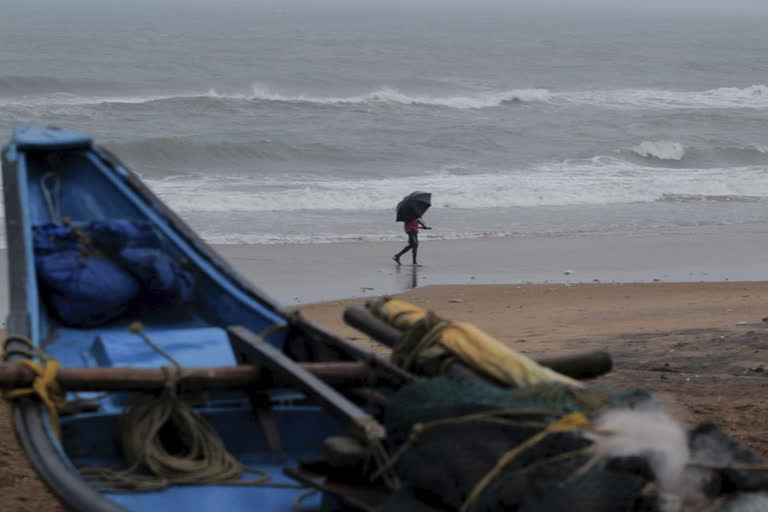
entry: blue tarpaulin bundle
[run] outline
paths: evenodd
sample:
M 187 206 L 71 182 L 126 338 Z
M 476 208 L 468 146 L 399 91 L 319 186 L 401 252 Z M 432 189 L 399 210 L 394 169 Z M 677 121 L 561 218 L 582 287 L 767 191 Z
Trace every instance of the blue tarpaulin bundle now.
M 144 293 L 143 296 L 148 303 L 161 305 L 170 302 L 185 302 L 191 300 L 193 287 L 193 279 L 191 273 L 183 269 L 167 254 L 159 249 L 140 247 L 127 247 L 120 252 L 120 260 L 128 270 L 139 282 Z
M 48 302 L 58 318 L 68 325 L 85 327 L 99 325 L 115 319 L 124 314 L 139 294 L 139 286 L 136 280 L 118 264 L 105 258 L 90 256 L 84 256 L 78 252 L 69 250 L 38 257 L 36 263 L 38 275 L 46 291 Z
M 148 222 L 116 219 L 117 220 L 94 221 L 89 224 L 85 230 L 95 246 L 110 255 L 117 254 L 126 247 L 157 248 L 161 247 L 162 243 L 152 224 Z
M 39 281 L 45 293 L 46 301 L 61 321 L 68 325 L 85 327 L 99 325 L 116 319 L 130 312 L 140 311 L 143 306 L 173 306 L 191 300 L 194 284 L 193 276 L 164 250 L 162 241 L 150 223 L 142 221 L 110 220 L 93 222 L 80 228 L 58 223 L 49 223 L 36 227 L 34 235 L 35 261 Z

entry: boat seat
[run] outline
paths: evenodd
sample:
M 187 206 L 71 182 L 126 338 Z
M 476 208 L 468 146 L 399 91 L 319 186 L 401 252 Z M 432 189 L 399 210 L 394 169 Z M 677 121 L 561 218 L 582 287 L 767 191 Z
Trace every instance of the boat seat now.
M 171 329 L 145 329 L 146 334 L 152 342 L 173 356 L 182 367 L 229 366 L 237 364 L 226 330 L 218 327 L 201 327 L 199 328 Z M 91 359 L 95 366 L 110 367 L 130 366 L 139 368 L 144 367 L 156 367 L 172 365 L 170 361 L 155 350 L 139 335 L 126 330 L 122 331 L 102 333 L 95 340 L 88 351 L 86 358 Z

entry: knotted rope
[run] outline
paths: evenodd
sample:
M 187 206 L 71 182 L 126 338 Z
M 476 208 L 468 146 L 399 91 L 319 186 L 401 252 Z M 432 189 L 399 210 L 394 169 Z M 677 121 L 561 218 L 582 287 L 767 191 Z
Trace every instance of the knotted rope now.
M 31 387 L 14 389 L 3 393 L 4 398 L 10 400 L 31 396 L 37 396 L 45 406 L 50 424 L 57 438 L 61 438 L 61 431 L 59 419 L 59 411 L 66 403 L 66 393 L 57 382 L 56 376 L 60 363 L 46 355 L 35 346 L 29 338 L 19 335 L 11 335 L 6 338 L 3 347 L 3 359 L 6 360 L 11 354 L 18 354 L 30 357 L 39 357 L 43 363 L 27 359 L 18 362 L 18 364 L 25 366 L 36 374 Z M 19 342 L 26 346 L 22 349 L 7 347 L 12 342 Z

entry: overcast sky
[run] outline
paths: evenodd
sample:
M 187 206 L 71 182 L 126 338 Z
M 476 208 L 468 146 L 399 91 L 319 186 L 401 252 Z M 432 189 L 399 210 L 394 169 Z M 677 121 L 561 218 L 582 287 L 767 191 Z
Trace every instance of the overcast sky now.
M 432 5 L 436 7 L 447 5 L 465 6 L 470 9 L 481 5 L 514 8 L 515 6 L 576 9 L 590 7 L 630 10 L 653 8 L 698 10 L 703 9 L 720 9 L 725 10 L 744 9 L 768 11 L 768 0 L 259 0 L 248 0 L 248 3 L 257 4 L 261 3 L 289 5 L 294 4 L 307 4 L 318 6 L 325 4 L 374 5 L 391 5 L 395 4 L 410 5 Z M 201 2 L 210 2 L 217 3 L 221 0 L 195 0 Z M 189 0 L 178 0 L 183 3 Z M 172 2 L 177 0 L 166 0 Z M 229 0 L 237 2 L 240 0 Z
M 319 7 L 326 5 L 347 5 L 354 6 L 377 5 L 426 5 L 438 7 L 448 5 L 475 8 L 480 6 L 509 8 L 524 7 L 561 8 L 571 10 L 596 7 L 614 10 L 634 10 L 651 8 L 696 10 L 707 9 L 735 10 L 740 9 L 758 10 L 768 12 L 768 0 L 134 0 L 130 3 L 157 3 L 169 5 L 207 4 L 224 8 L 228 5 L 243 4 L 252 6 L 265 5 L 308 5 Z M 60 0 L 29 0 L 22 2 L 15 0 L 0 0 L 0 9 L 20 4 L 34 5 L 61 4 Z M 125 0 L 68 0 L 66 4 L 72 7 L 79 5 L 95 4 L 104 7 L 114 4 L 123 4 Z

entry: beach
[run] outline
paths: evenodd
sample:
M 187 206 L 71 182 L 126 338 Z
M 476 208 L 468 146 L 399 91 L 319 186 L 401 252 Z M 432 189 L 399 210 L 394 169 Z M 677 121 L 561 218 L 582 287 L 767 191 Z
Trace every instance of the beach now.
M 767 245 L 759 227 L 727 231 L 695 231 L 673 235 L 552 237 L 455 241 L 429 241 L 421 245 L 424 267 L 397 266 L 388 258 L 400 245 L 392 243 L 361 243 L 304 245 L 222 246 L 215 247 L 241 274 L 287 305 L 331 331 L 371 347 L 372 340 L 342 323 L 342 312 L 347 305 L 363 305 L 368 298 L 391 293 L 449 318 L 476 324 L 516 350 L 537 358 L 598 349 L 611 353 L 615 370 L 593 382 L 607 387 L 648 389 L 688 426 L 711 420 L 761 455 L 768 455 L 765 426 L 768 422 L 768 400 L 763 396 L 768 377 L 768 331 L 761 319 L 768 314 L 768 282 L 760 281 Z M 16 442 L 4 404 L 0 421 L 0 457 L 7 463 L 0 473 L 0 502 L 20 511 L 57 510 L 53 499 L 36 476 Z
M 602 386 L 648 389 L 687 426 L 711 420 L 761 455 L 768 457 L 766 387 L 768 372 L 768 218 L 768 140 L 764 129 L 768 102 L 766 9 L 751 0 L 680 5 L 653 0 L 632 6 L 606 1 L 563 2 L 420 2 L 182 2 L 71 2 L 12 2 L 0 17 L 0 140 L 5 141 L 15 123 L 54 126 L 91 135 L 95 143 L 116 155 L 146 186 L 264 295 L 341 335 L 371 347 L 373 342 L 341 322 L 343 309 L 386 294 L 410 300 L 445 317 L 474 323 L 516 350 L 537 357 L 600 349 L 613 355 L 614 371 L 594 382 Z M 61 510 L 29 465 L 14 436 L 6 403 L 0 405 L 0 510 Z M 399 200 L 414 191 L 430 192 L 432 203 L 423 220 L 435 229 L 420 233 L 419 266 L 391 261 L 407 240 L 394 212 Z M 22 224 L 70 216 L 67 205 L 80 203 L 79 190 L 62 182 L 47 191 Z M 8 243 L 0 229 L 0 280 L 8 276 Z M 84 202 L 87 221 L 108 217 L 110 208 Z M 0 286 L 0 330 L 9 311 L 8 286 Z M 22 196 L 35 198 L 45 175 Z

